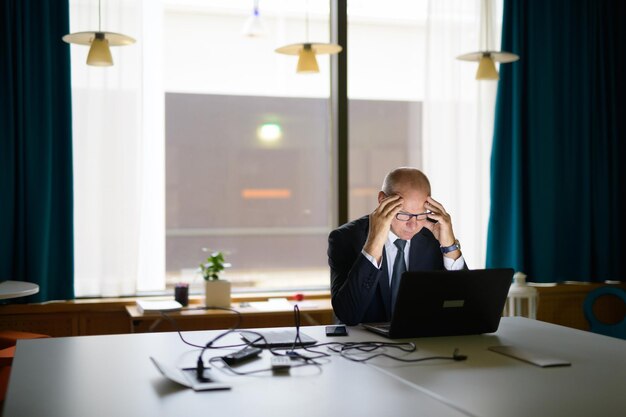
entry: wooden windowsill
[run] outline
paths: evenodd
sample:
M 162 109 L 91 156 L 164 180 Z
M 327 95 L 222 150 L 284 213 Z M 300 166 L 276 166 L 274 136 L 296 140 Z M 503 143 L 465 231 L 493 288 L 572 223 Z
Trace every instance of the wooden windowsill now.
M 131 319 L 127 309 L 135 307 L 137 299 L 172 299 L 173 295 L 148 297 L 98 298 L 89 298 L 73 300 L 26 304 L 14 304 L 0 305 L 0 329 L 17 330 L 46 334 L 55 337 L 113 334 L 122 334 L 134 331 L 150 331 L 150 316 L 138 321 L 136 317 Z M 227 314 L 222 317 L 218 314 L 203 312 L 184 314 L 178 320 L 181 330 L 198 330 L 228 328 L 232 325 L 232 316 Z M 304 297 L 303 301 L 312 301 L 319 300 L 316 307 L 303 312 L 304 324 L 330 324 L 333 320 L 329 291 L 303 292 Z M 245 314 L 241 325 L 248 327 L 265 327 L 288 326 L 293 324 L 293 312 L 257 312 Z M 245 310 L 245 302 L 266 301 L 270 298 L 288 298 L 293 300 L 295 293 L 290 297 L 285 293 L 274 293 L 234 294 L 232 298 L 233 307 Z M 205 301 L 202 295 L 191 295 L 189 301 L 189 308 L 201 307 Z M 159 325 L 157 331 L 171 331 L 176 329 L 167 322 Z
M 127 306 L 135 305 L 137 299 L 144 299 L 157 300 L 172 299 L 174 295 L 161 295 L 163 296 L 92 298 L 81 298 L 73 300 L 64 300 L 25 304 L 12 304 L 0 305 L 0 315 L 7 314 L 23 314 L 48 312 L 53 313 L 84 311 L 91 311 L 98 312 L 123 310 Z M 295 292 L 265 292 L 263 293 L 247 293 L 233 294 L 231 298 L 233 303 L 238 303 L 260 301 L 266 301 L 271 298 L 286 298 L 290 300 L 294 300 Z M 298 293 L 303 295 L 305 300 L 330 299 L 330 290 L 321 290 L 319 291 L 303 291 Z M 201 305 L 205 296 L 199 295 L 189 295 L 189 305 Z

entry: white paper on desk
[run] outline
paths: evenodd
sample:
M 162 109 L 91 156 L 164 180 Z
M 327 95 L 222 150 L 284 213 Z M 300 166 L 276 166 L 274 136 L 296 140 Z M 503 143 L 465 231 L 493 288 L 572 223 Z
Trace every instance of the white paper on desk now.
M 207 382 L 203 382 L 197 381 L 181 370 L 158 361 L 154 357 L 149 358 L 161 374 L 168 379 L 181 385 L 188 388 L 192 388 L 196 391 L 230 389 L 230 386 L 227 385 L 214 380 Z M 195 375 L 195 370 L 191 373 Z
M 160 373 L 168 379 L 181 385 L 190 388 L 192 387 L 183 374 L 177 369 L 169 366 L 164 363 L 158 361 L 154 358 L 150 356 L 150 359 Z
M 250 306 L 255 308 L 260 311 L 289 311 L 293 310 L 293 304 L 289 302 L 286 298 L 271 298 L 264 302 L 249 302 Z
M 174 300 L 137 300 L 136 302 L 137 308 L 140 313 L 155 313 L 172 311 L 176 311 L 182 309 L 182 305 L 178 302 Z

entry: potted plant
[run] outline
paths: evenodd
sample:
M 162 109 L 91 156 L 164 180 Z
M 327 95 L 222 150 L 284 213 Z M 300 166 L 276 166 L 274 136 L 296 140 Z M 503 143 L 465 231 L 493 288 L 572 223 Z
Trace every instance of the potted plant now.
M 200 269 L 205 282 L 205 305 L 209 307 L 231 308 L 231 282 L 220 279 L 220 274 L 231 264 L 225 263 L 224 254 L 218 250 L 210 254 L 204 262 L 200 264 Z

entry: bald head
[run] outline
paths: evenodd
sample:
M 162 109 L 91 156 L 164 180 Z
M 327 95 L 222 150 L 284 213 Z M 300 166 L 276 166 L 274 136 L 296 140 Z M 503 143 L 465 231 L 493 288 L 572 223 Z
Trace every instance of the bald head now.
M 425 191 L 428 196 L 431 193 L 430 184 L 428 179 L 424 173 L 417 169 L 408 167 L 401 167 L 393 170 L 387 174 L 383 182 L 382 191 L 388 196 L 396 194 L 402 190 L 409 189 L 419 191 Z

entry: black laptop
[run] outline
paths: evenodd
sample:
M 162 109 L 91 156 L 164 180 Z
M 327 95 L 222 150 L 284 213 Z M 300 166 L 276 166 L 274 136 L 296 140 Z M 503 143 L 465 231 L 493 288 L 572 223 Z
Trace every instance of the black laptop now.
M 299 331 L 299 339 L 296 344 L 296 331 L 291 329 L 283 329 L 280 330 L 245 331 L 245 330 L 239 332 L 241 337 L 248 343 L 256 347 L 281 347 L 302 346 L 317 344 L 317 341 L 301 331 Z
M 487 269 L 481 270 L 437 271 L 405 272 L 402 276 L 396 303 L 390 323 L 368 323 L 363 325 L 366 329 L 391 338 L 409 338 L 420 337 L 470 335 L 495 332 L 498 328 L 505 304 L 514 271 L 510 269 Z

